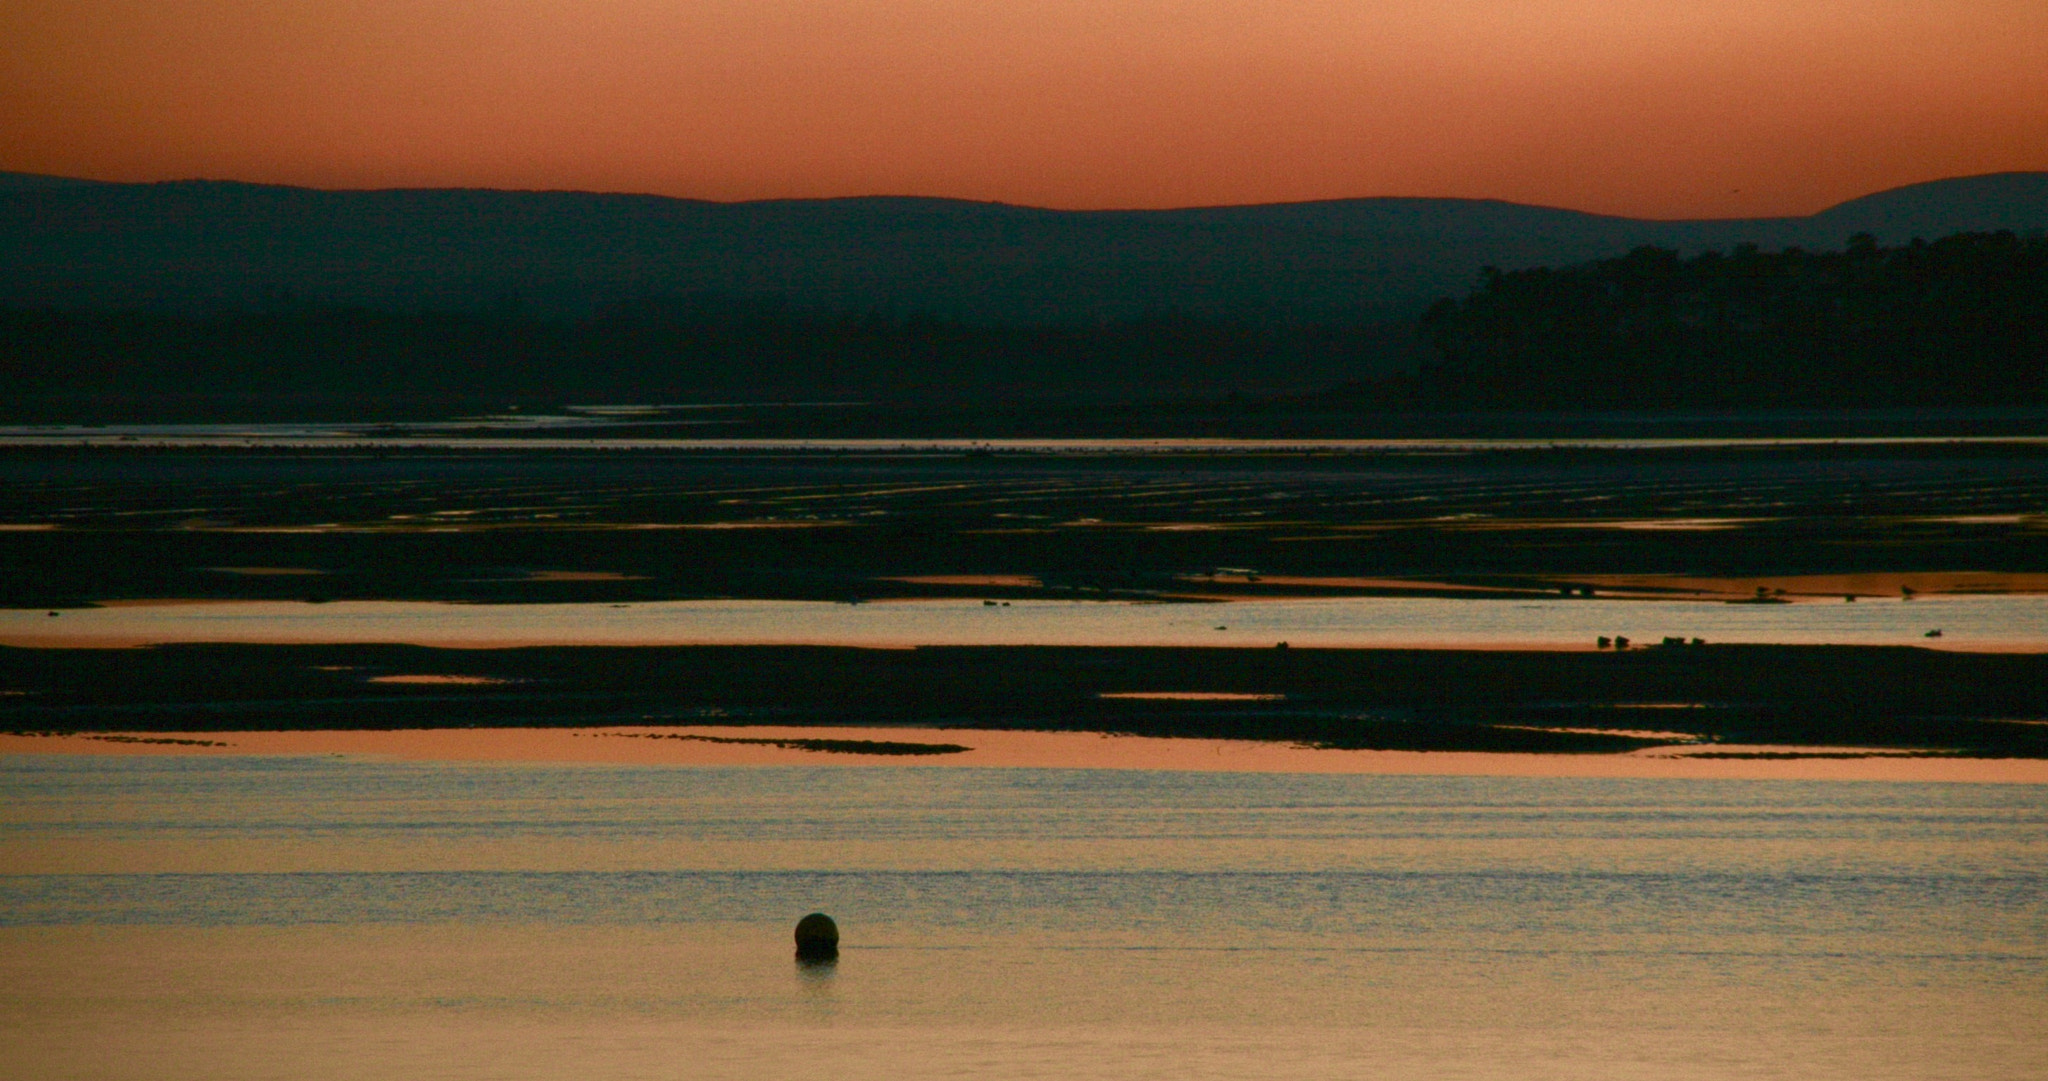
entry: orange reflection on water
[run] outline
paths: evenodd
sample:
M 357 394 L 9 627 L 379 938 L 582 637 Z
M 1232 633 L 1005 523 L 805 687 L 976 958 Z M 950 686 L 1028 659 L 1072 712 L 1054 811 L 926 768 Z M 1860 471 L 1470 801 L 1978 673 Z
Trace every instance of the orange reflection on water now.
M 1400 950 L 1239 950 L 1223 960 L 1201 949 L 1064 950 L 1013 932 L 934 949 L 903 932 L 870 928 L 829 974 L 796 969 L 779 926 L 90 927 L 0 929 L 0 975 L 21 993 L 0 1015 L 9 1039 L 9 1076 L 93 1079 L 360 1078 L 655 1079 L 1056 1077 L 1098 1081 L 1201 1077 L 1310 1078 L 1743 1079 L 1761 1077 L 1904 1080 L 1937 1063 L 1958 1065 L 1953 1077 L 2026 1078 L 2045 1064 L 2041 1043 L 2026 1038 L 2040 1000 L 1937 973 L 1935 987 L 1823 978 L 1774 958 L 1688 965 L 1689 981 L 1671 979 L 1672 959 L 1474 956 Z

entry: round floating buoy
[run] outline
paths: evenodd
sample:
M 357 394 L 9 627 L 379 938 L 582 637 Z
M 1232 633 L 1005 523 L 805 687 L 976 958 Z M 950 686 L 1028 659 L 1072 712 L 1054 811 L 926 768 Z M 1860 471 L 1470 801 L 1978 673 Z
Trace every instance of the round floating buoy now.
M 799 959 L 812 960 L 826 960 L 837 958 L 839 935 L 836 924 L 830 917 L 822 913 L 814 912 L 802 918 L 795 927 L 796 954 Z

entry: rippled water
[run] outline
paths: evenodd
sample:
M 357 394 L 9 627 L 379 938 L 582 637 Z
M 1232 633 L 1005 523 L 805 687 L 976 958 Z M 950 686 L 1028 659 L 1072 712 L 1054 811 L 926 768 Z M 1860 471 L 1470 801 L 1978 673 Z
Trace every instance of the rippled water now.
M 2048 794 L 2039 786 L 1283 775 L 1069 770 L 709 768 L 391 763 L 352 758 L 14 756 L 0 771 L 0 1077 L 737 1078 L 779 1077 L 2028 1078 L 2048 1075 Z M 800 968 L 791 958 L 789 927 L 812 908 L 839 918 L 846 948 L 836 967 Z
M 1585 648 L 1599 636 L 1620 634 L 1647 643 L 1671 634 L 1723 643 L 1919 645 L 1953 649 L 2048 649 L 2048 595 L 2004 595 L 1772 605 L 1650 600 L 1476 600 L 1429 598 L 1347 598 L 1243 601 L 1229 604 L 1027 601 L 992 607 L 975 600 L 844 604 L 792 601 L 680 601 L 635 603 L 461 605 L 418 602 L 219 602 L 72 610 L 55 620 L 38 611 L 0 609 L 0 639 L 56 644 L 103 639 L 155 642 L 395 642 L 429 644 L 635 644 L 1078 645 L 1269 646 L 1282 639 L 1298 646 L 1356 647 L 1403 646 Z

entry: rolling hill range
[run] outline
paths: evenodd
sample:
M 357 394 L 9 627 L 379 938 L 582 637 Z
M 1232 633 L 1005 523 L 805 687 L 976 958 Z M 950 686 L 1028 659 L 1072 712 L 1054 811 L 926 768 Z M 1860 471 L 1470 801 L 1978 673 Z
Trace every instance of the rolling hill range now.
M 772 296 L 803 310 L 931 315 L 975 324 L 1086 325 L 1169 313 L 1241 323 L 1410 321 L 1434 298 L 1462 292 L 1486 264 L 1509 269 L 1609 257 L 1646 243 L 1688 251 L 1737 245 L 1835 247 L 1860 231 L 1888 244 L 1968 230 L 2048 230 L 2048 173 L 2009 173 L 1929 182 L 1858 198 L 1805 218 L 1652 222 L 1492 201 L 1398 198 L 1150 211 L 1061 211 L 943 199 L 876 197 L 725 204 L 637 195 L 449 189 L 333 191 L 212 181 L 123 184 L 0 173 L 0 305 L 192 312 L 262 309 L 280 302 L 407 311 L 523 310 L 539 317 L 577 316 L 651 296 Z

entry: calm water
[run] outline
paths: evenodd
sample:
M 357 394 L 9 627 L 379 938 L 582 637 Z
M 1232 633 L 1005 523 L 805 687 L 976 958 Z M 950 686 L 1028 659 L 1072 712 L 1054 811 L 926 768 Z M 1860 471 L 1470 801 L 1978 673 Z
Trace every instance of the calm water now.
M 1721 643 L 1916 645 L 1953 649 L 2048 649 L 2048 595 L 1996 595 L 1758 605 L 1714 601 L 1355 598 L 1244 601 L 1225 604 L 1025 601 L 992 608 L 977 600 L 845 604 L 787 601 L 684 601 L 633 603 L 463 605 L 416 602 L 227 602 L 73 610 L 54 620 L 38 610 L 0 610 L 0 640 L 77 641 L 105 638 L 155 642 L 379 642 L 493 644 L 769 643 L 873 645 L 1096 645 L 1269 646 L 1282 639 L 1299 646 L 1587 647 L 1599 636 L 1621 634 L 1646 643 L 1673 634 Z
M 779 1078 L 784 1077 L 2037 1078 L 2048 1074 L 2048 792 L 2037 786 L 1391 777 L 954 768 L 653 768 L 404 764 L 345 758 L 129 758 L 50 756 L 0 758 L 0 1076 L 14 1078 Z M 839 917 L 847 948 L 833 969 L 800 969 L 790 958 L 789 927 L 814 907 Z

